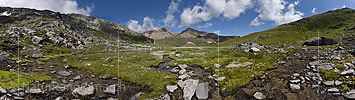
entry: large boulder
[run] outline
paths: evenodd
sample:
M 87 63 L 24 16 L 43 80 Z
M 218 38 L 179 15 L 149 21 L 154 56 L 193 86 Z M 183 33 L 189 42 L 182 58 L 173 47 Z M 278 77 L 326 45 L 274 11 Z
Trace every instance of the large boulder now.
M 323 37 L 313 37 L 313 38 L 306 40 L 303 44 L 303 45 L 312 46 L 317 46 L 330 45 L 337 44 L 337 41 L 334 40 L 329 38 Z
M 82 86 L 84 87 L 79 87 L 73 90 L 75 91 L 72 92 L 73 96 L 74 96 L 80 99 L 84 99 L 91 95 L 94 95 L 95 89 L 93 86 Z
M 197 87 L 199 80 L 189 79 L 184 82 L 186 83 L 183 89 L 183 96 L 184 100 L 191 100 L 192 97 L 195 93 L 195 91 Z

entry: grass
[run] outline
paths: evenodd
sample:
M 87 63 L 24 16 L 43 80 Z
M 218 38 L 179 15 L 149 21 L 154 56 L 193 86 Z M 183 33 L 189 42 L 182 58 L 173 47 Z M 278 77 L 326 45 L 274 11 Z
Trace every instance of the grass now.
M 43 58 L 37 58 L 40 60 L 46 60 L 53 59 L 59 57 L 66 56 L 70 56 L 73 54 L 50 54 L 46 56 L 43 56 Z
M 290 45 L 301 45 L 306 40 L 313 37 L 323 36 L 334 39 L 339 39 L 342 35 L 349 36 L 355 31 L 353 30 L 343 30 L 353 28 L 354 18 L 355 13 L 353 13 L 355 10 L 347 8 L 343 8 L 345 9 L 341 9 L 325 12 L 327 13 L 320 14 L 306 18 L 293 22 L 275 27 L 275 28 L 260 32 L 253 33 L 242 37 L 222 42 L 221 46 L 234 46 L 237 44 L 245 42 L 252 42 L 272 46 L 279 46 L 283 44 Z
M 51 77 L 41 74 L 30 74 L 24 73 L 13 71 L 6 71 L 0 70 L 0 86 L 5 89 L 15 89 L 20 87 L 24 87 L 35 81 L 51 81 Z M 4 82 L 4 80 L 6 80 L 9 82 Z
M 7 58 L 10 60 L 18 61 L 25 62 L 34 63 L 34 61 L 21 58 L 15 57 L 17 58 Z
M 179 58 L 174 55 L 170 55 L 171 58 L 176 59 L 168 65 L 173 66 L 177 66 L 174 64 L 181 64 L 200 65 L 203 67 L 208 67 L 214 70 L 217 69 L 220 71 L 215 73 L 222 77 L 226 77 L 225 80 L 219 82 L 222 88 L 222 92 L 232 92 L 235 88 L 243 86 L 247 84 L 252 80 L 257 78 L 263 75 L 262 71 L 273 69 L 276 68 L 273 64 L 287 56 L 281 53 L 264 53 L 263 51 L 256 53 L 244 53 L 238 50 L 222 49 L 221 48 L 219 52 L 217 49 L 197 49 L 195 48 L 191 49 L 174 49 L 170 50 L 182 55 Z M 248 62 L 252 62 L 253 64 L 249 66 L 244 67 L 232 68 L 226 68 L 225 66 L 229 65 L 233 60 L 239 63 Z M 216 62 L 222 66 L 220 68 L 215 68 L 214 65 Z
M 118 77 L 123 80 L 135 83 L 139 85 L 145 86 L 149 86 L 153 91 L 153 92 L 145 96 L 148 97 L 160 96 L 162 93 L 158 92 L 164 89 L 166 85 L 170 85 L 176 83 L 177 75 L 173 74 L 164 74 L 152 69 L 147 68 L 150 66 L 156 66 L 163 61 L 161 56 L 153 55 L 149 53 L 140 52 L 138 53 L 120 53 L 120 60 L 118 63 L 118 55 L 115 53 L 93 54 L 82 55 L 70 57 L 62 61 L 67 63 L 73 67 L 81 68 L 89 70 L 100 75 L 110 74 L 109 78 L 110 77 Z M 164 78 L 168 76 L 171 78 Z

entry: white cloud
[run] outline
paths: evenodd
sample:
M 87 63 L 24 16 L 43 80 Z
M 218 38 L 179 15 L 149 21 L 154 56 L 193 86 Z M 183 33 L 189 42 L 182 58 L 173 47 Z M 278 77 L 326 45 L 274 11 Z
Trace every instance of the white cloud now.
M 287 23 L 295 21 L 301 19 L 303 15 L 303 13 L 299 11 L 295 10 L 295 8 L 294 7 L 300 3 L 297 1 L 293 3 L 288 4 L 286 1 L 282 0 L 258 0 L 258 5 L 259 3 L 260 7 L 257 11 L 259 13 L 258 18 L 256 21 L 255 19 L 249 24 L 253 26 L 255 25 L 259 25 L 256 23 L 263 23 L 258 21 L 261 21 L 259 20 L 270 21 L 274 21 L 275 24 L 278 25 Z M 287 3 L 288 5 L 286 9 L 286 7 Z
M 343 4 L 342 8 L 346 8 L 348 6 L 344 5 Z
M 169 6 L 168 11 L 166 11 L 166 15 L 167 14 L 165 18 L 164 17 L 163 21 L 165 25 L 166 26 L 171 27 L 175 27 L 176 23 L 175 16 L 173 15 L 175 12 L 179 12 L 178 11 L 179 2 L 181 2 L 181 0 L 179 0 L 176 2 L 173 0 L 172 0 Z
M 141 25 L 140 26 L 139 21 L 135 20 L 132 20 L 128 21 L 127 25 L 129 29 L 130 29 L 139 33 L 146 32 L 144 31 L 155 30 L 159 28 L 157 27 L 155 27 L 153 23 L 154 21 L 155 20 L 149 17 L 145 17 L 143 20 L 143 24 Z
M 254 18 L 254 20 L 249 24 L 252 26 L 261 26 L 259 25 L 264 24 L 264 22 L 260 22 L 258 17 Z
M 316 14 L 316 9 L 318 8 L 313 8 L 312 11 L 313 14 Z
M 192 8 L 185 8 L 180 16 L 181 22 L 180 26 L 179 27 L 189 26 L 189 25 L 197 23 L 203 21 L 208 21 L 213 18 L 216 18 L 221 17 L 222 14 L 224 18 L 233 19 L 240 16 L 240 14 L 244 12 L 247 9 L 251 7 L 252 3 L 252 1 L 250 0 L 206 0 L 205 4 L 203 5 L 204 6 L 196 5 Z
M 219 35 L 221 34 L 221 31 L 219 30 L 212 32 L 215 33 Z
M 90 15 L 91 12 L 94 6 L 87 6 L 84 8 L 79 8 L 77 2 L 74 0 L 0 0 L 0 6 L 12 7 L 21 8 L 32 8 L 40 10 L 50 10 L 63 13 L 77 13 L 86 15 Z
M 207 28 L 212 26 L 214 24 L 210 23 L 206 23 L 206 24 L 198 26 L 196 27 L 199 28 Z

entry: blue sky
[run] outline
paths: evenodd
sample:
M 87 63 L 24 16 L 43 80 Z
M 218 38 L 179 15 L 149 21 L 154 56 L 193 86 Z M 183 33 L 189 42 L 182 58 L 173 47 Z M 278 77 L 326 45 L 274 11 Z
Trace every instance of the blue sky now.
M 135 31 L 140 32 L 164 27 L 177 33 L 181 32 L 188 27 L 203 31 L 220 33 L 222 35 L 236 35 L 240 36 L 273 28 L 281 24 L 291 22 L 296 20 L 325 12 L 330 10 L 339 9 L 345 6 L 351 8 L 355 8 L 355 0 L 15 0 L 0 0 L 0 6 L 21 7 L 52 10 L 64 13 L 79 13 L 104 19 L 124 25 Z

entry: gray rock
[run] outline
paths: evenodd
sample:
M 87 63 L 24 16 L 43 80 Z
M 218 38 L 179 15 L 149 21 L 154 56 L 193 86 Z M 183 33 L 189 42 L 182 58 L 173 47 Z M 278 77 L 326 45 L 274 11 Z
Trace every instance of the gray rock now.
M 71 75 L 71 73 L 66 71 L 58 71 L 57 74 L 62 76 L 66 76 L 67 77 Z
M 176 85 L 167 85 L 166 87 L 169 92 L 174 92 L 177 88 L 178 90 L 178 86 Z
M 185 74 L 179 76 L 178 79 L 183 80 L 190 77 L 189 75 L 185 73 Z
M 290 84 L 290 88 L 293 90 L 299 90 L 300 89 L 300 85 L 298 84 Z
M 80 74 L 79 76 L 78 74 L 77 76 L 72 79 L 75 80 L 80 80 L 81 78 Z
M 330 70 L 333 69 L 333 66 L 329 64 L 321 64 L 323 65 L 319 65 L 318 68 L 326 70 Z
M 222 65 L 216 63 L 214 63 L 214 67 L 218 68 Z
M 341 81 L 336 80 L 335 83 L 336 86 L 343 84 L 343 82 Z
M 187 72 L 186 69 L 183 69 L 179 71 L 180 76 L 181 75 L 186 73 Z
M 301 80 L 297 79 L 295 80 L 290 80 L 290 83 L 297 83 L 301 82 Z
M 260 44 L 252 43 L 240 43 L 240 45 L 239 43 L 237 47 L 236 45 L 236 48 L 241 50 L 245 52 L 256 52 L 261 50 L 259 49 L 263 49 L 267 47 Z
M 10 55 L 8 53 L 1 51 L 0 52 L 0 61 L 2 61 L 8 59 L 8 58 Z
M 190 71 L 189 74 L 190 76 L 195 77 L 198 75 L 198 73 L 197 75 L 194 71 Z
M 354 75 L 354 69 L 350 69 L 346 71 L 344 71 L 340 74 L 342 75 Z
M 172 73 L 178 73 L 180 71 L 179 68 L 180 67 L 175 67 L 169 71 Z
M 166 94 L 160 99 L 163 100 L 170 100 L 170 96 L 167 94 Z
M 182 90 L 183 88 L 186 84 L 185 81 L 179 80 L 178 80 L 177 84 Z
M 110 85 L 110 86 L 105 89 L 107 90 L 104 90 L 104 93 L 112 94 L 115 95 L 116 93 L 116 85 Z
M 186 64 L 181 64 L 177 66 L 181 67 L 180 68 L 180 69 L 184 69 L 188 67 Z
M 28 91 L 32 94 L 38 94 L 42 92 L 42 90 L 40 89 L 34 89 L 32 88 Z
M 183 89 L 183 96 L 184 100 L 191 100 L 192 97 L 195 93 L 195 91 L 197 87 L 199 81 L 197 80 L 192 79 L 188 79 L 187 81 L 186 79 L 186 83 Z
M 132 100 L 139 100 L 140 96 L 145 93 L 141 92 L 140 92 L 136 94 L 129 99 Z
M 261 50 L 255 47 L 253 47 L 248 51 L 251 52 L 259 52 Z
M 217 81 L 221 81 L 225 79 L 225 77 L 219 77 L 214 79 Z
M 345 97 L 349 99 L 355 99 L 355 89 L 352 89 L 352 90 L 345 93 L 344 96 Z
M 108 98 L 110 99 L 106 99 L 109 100 L 120 100 L 116 98 Z
M 68 84 L 68 82 L 67 81 L 63 79 L 63 80 L 60 81 L 64 84 Z
M 106 79 L 109 75 L 110 77 L 110 74 L 105 74 L 105 75 L 100 78 Z
M 254 97 L 255 98 L 261 100 L 261 99 L 265 99 L 266 97 L 263 93 L 259 92 L 257 92 L 253 95 Z
M 203 83 L 199 83 L 196 90 L 196 96 L 199 100 L 202 99 L 207 99 L 208 98 L 208 94 L 209 90 L 208 87 L 209 83 L 207 82 Z
M 338 93 L 339 91 L 339 89 L 335 88 L 331 88 L 327 90 L 327 92 L 334 93 Z
M 334 86 L 334 81 L 327 81 L 323 83 L 324 85 L 329 86 Z
M 80 99 L 84 99 L 91 95 L 93 95 L 95 91 L 95 88 L 92 86 L 85 86 L 81 87 L 75 88 L 73 92 L 72 91 L 72 95 L 73 95 L 78 98 Z
M 41 54 L 33 54 L 32 57 L 35 58 L 42 58 L 44 56 Z
M 2 94 L 6 94 L 8 92 L 6 90 L 1 87 L 0 86 L 0 91 Z
M 16 100 L 24 100 L 24 98 L 15 96 L 16 97 L 12 97 Z
M 241 63 L 239 64 L 235 64 L 238 62 L 233 61 L 233 62 L 226 66 L 226 68 L 237 67 L 243 67 L 248 66 L 253 64 L 254 63 L 248 62 Z
M 61 97 L 58 97 L 54 100 L 65 100 L 65 99 Z
M 329 38 L 323 37 L 313 37 L 313 38 L 306 40 L 303 44 L 303 45 L 312 46 L 319 46 L 317 45 L 321 46 L 326 45 L 330 45 L 337 44 L 337 41 L 334 40 Z

